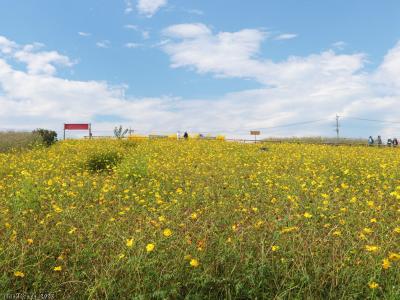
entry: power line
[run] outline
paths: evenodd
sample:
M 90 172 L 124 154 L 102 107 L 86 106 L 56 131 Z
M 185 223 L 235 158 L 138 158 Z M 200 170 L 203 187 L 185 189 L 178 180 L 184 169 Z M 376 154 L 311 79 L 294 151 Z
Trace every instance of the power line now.
M 292 123 L 281 125 L 267 127 L 261 128 L 257 128 L 260 129 L 268 129 L 281 128 L 295 126 L 310 124 L 319 122 L 323 121 L 327 121 L 329 119 L 320 119 L 316 120 L 308 121 Z
M 345 118 L 357 120 L 364 121 L 372 122 L 385 123 L 396 124 L 400 124 L 400 122 L 396 121 L 389 121 L 373 119 L 364 118 L 356 117 L 351 117 L 347 116 L 349 117 L 343 117 Z

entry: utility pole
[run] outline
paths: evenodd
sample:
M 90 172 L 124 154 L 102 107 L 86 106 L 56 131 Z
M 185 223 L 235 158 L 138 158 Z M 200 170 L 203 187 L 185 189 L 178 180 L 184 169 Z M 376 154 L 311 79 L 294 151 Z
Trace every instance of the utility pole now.
M 339 141 L 339 115 L 336 115 L 336 130 L 335 130 L 337 134 L 337 144 Z

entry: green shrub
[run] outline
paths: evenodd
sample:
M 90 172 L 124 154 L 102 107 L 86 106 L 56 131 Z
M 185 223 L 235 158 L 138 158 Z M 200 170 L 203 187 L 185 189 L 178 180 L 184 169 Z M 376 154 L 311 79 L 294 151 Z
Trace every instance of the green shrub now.
M 109 171 L 120 162 L 122 158 L 120 154 L 118 152 L 112 151 L 107 151 L 103 152 L 100 152 L 91 154 L 88 158 L 86 164 L 86 166 L 89 171 L 96 172 Z
M 53 144 L 57 141 L 57 134 L 55 131 L 44 129 L 37 129 L 32 132 L 32 133 L 41 137 L 43 144 L 47 146 L 51 146 Z

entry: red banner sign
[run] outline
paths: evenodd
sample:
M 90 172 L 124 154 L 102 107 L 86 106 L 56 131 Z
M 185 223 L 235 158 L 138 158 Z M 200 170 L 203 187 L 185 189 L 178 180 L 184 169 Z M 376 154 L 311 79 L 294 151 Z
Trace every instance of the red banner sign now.
M 64 130 L 89 130 L 90 126 L 90 124 L 64 124 Z

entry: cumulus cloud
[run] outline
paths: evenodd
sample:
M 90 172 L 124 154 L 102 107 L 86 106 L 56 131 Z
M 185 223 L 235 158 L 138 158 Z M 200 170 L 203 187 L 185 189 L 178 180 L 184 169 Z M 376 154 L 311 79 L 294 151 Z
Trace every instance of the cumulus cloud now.
M 167 0 L 138 0 L 137 7 L 139 13 L 148 17 L 152 17 L 159 9 L 167 4 Z
M 2 36 L 0 36 L 0 51 L 4 54 L 8 54 L 12 52 L 17 46 L 17 45 L 15 42 L 11 41 L 6 38 Z
M 92 122 L 95 133 L 104 130 L 112 130 L 116 122 L 144 133 L 166 133 L 181 130 L 208 133 L 226 133 L 230 136 L 247 135 L 250 129 L 261 129 L 262 133 L 269 136 L 286 135 L 333 135 L 334 115 L 369 117 L 376 119 L 397 120 L 400 94 L 400 43 L 389 51 L 377 69 L 372 71 L 365 71 L 365 54 L 338 55 L 332 50 L 303 57 L 291 57 L 277 63 L 260 57 L 259 49 L 266 37 L 262 31 L 249 29 L 231 33 L 214 33 L 207 27 L 192 24 L 185 29 L 182 25 L 163 31 L 169 41 L 161 47 L 170 55 L 173 67 L 186 68 L 225 77 L 250 79 L 260 83 L 260 88 L 232 93 L 209 99 L 185 99 L 177 97 L 138 98 L 126 96 L 126 86 L 114 86 L 104 82 L 71 80 L 57 76 L 56 72 L 47 70 L 47 63 L 54 68 L 60 65 L 70 67 L 69 63 L 60 64 L 54 57 L 39 65 L 42 72 L 32 72 L 29 68 L 29 60 L 20 60 L 18 52 L 23 51 L 36 54 L 40 57 L 47 53 L 40 44 L 21 45 L 0 36 L 0 46 L 0 128 L 29 128 L 44 127 L 60 129 L 64 122 Z M 391 135 L 396 133 L 396 127 L 389 124 L 380 124 L 361 134 L 366 135 L 374 134 Z M 289 124 L 322 118 L 323 121 L 307 125 L 277 128 L 280 124 Z M 356 135 L 356 129 L 342 126 L 343 134 Z M 25 63 L 25 70 L 19 68 L 14 62 Z M 205 43 L 202 47 L 199 39 Z
M 170 56 L 172 68 L 188 67 L 193 68 L 200 73 L 212 73 L 219 77 L 234 77 L 255 79 L 262 84 L 271 85 L 304 84 L 304 77 L 314 83 L 334 80 L 351 76 L 363 67 L 365 54 L 339 55 L 330 50 L 325 52 L 304 57 L 290 57 L 285 61 L 277 63 L 267 59 L 259 58 L 261 45 L 268 35 L 264 32 L 256 29 L 246 29 L 236 32 L 221 32 L 214 34 L 205 24 L 179 24 L 167 28 L 162 32 L 170 40 L 161 47 Z
M 164 51 L 171 56 L 172 68 L 187 67 L 193 67 L 200 73 L 212 72 L 219 76 L 248 77 L 263 77 L 262 70 L 264 69 L 262 65 L 269 62 L 261 62 L 253 59 L 259 52 L 261 43 L 265 37 L 265 33 L 259 30 L 251 29 L 245 29 L 234 33 L 226 32 L 221 32 L 214 35 L 209 27 L 202 24 L 180 24 L 166 28 L 163 32 L 166 37 L 173 40 L 163 46 Z
M 71 67 L 74 63 L 68 57 L 61 54 L 55 51 L 43 51 L 40 49 L 44 47 L 44 45 L 40 43 L 29 44 L 24 46 L 20 46 L 4 37 L 0 35 L 0 52 L 12 56 L 15 60 L 25 64 L 28 72 L 30 74 L 55 75 L 56 71 L 56 66 Z
M 259 82 L 264 88 L 254 91 L 248 91 L 229 95 L 229 100 L 238 97 L 255 110 L 263 114 L 268 113 L 287 123 L 298 120 L 303 120 L 310 116 L 317 118 L 333 118 L 336 113 L 343 115 L 379 115 L 379 119 L 396 119 L 395 106 L 400 104 L 395 95 L 399 97 L 400 43 L 389 51 L 380 67 L 372 72 L 365 71 L 366 53 L 338 54 L 331 50 L 302 57 L 293 56 L 278 62 L 260 57 L 260 49 L 267 36 L 263 31 L 255 29 L 246 29 L 236 32 L 223 32 L 213 33 L 211 29 L 203 24 L 179 24 L 167 28 L 162 32 L 168 40 L 160 46 L 170 57 L 172 68 L 187 68 L 202 73 L 210 73 L 217 77 L 246 78 Z M 241 114 L 241 120 L 245 119 L 244 115 L 253 115 L 251 124 L 256 128 L 272 126 L 278 122 L 274 118 L 256 117 L 256 113 Z M 321 129 L 320 125 L 315 132 Z
M 393 90 L 394 93 L 400 93 L 400 42 L 398 42 L 395 47 L 390 50 L 385 57 L 383 62 L 378 69 L 375 79 L 379 81 L 385 88 L 385 90 Z

